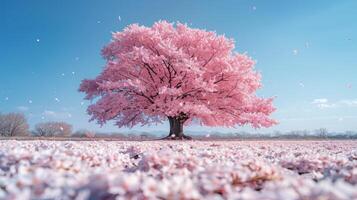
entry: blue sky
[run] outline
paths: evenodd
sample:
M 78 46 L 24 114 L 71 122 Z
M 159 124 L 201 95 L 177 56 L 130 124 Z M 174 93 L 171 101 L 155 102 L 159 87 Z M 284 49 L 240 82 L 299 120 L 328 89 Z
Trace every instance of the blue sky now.
M 103 1 L 37 0 L 2 0 L 0 6 L 0 112 L 24 112 L 32 126 L 39 122 L 57 120 L 65 121 L 73 124 L 76 129 L 85 128 L 103 131 L 129 131 L 113 127 L 111 122 L 101 128 L 93 122 L 89 123 L 85 107 L 91 102 L 83 101 L 83 94 L 76 92 L 82 78 L 94 78 L 105 64 L 100 55 L 101 48 L 110 41 L 111 31 L 120 31 L 129 24 L 137 23 L 149 26 L 159 19 L 184 22 L 193 27 L 212 30 L 236 40 L 236 52 L 246 52 L 257 61 L 256 69 L 262 73 L 264 87 L 257 93 L 263 97 L 277 96 L 274 105 L 278 108 L 273 117 L 281 123 L 273 128 L 256 130 L 261 133 L 277 130 L 315 129 L 323 127 L 333 131 L 357 130 L 357 11 L 357 1 L 352 0 L 338 1 L 288 1 L 284 0 L 266 1 L 197 1 L 130 1 L 108 0 Z M 185 129 L 193 131 L 229 131 L 254 130 L 247 127 L 238 127 L 237 129 L 211 128 L 192 126 Z M 134 130 L 156 131 L 168 129 L 168 123 L 162 125 L 147 127 L 135 127 Z

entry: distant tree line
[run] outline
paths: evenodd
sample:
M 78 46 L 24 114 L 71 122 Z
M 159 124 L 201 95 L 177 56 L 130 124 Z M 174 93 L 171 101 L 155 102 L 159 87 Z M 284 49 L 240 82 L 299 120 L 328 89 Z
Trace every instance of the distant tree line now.
M 143 133 L 139 135 L 131 135 L 116 133 L 98 133 L 85 129 L 81 129 L 74 132 L 71 124 L 64 122 L 52 121 L 39 123 L 35 125 L 34 129 L 30 131 L 30 127 L 28 123 L 24 114 L 20 113 L 12 113 L 4 114 L 0 113 L 0 137 L 39 137 L 70 138 L 97 138 L 101 139 L 111 138 L 116 139 L 139 140 L 144 140 L 155 139 L 155 136 L 148 133 Z
M 72 125 L 65 122 L 43 122 L 35 125 L 34 130 L 30 131 L 25 115 L 21 113 L 10 113 L 4 114 L 0 113 L 0 136 L 5 137 L 67 137 L 83 139 L 84 138 L 111 139 L 132 140 L 150 140 L 165 137 L 160 135 L 156 135 L 151 133 L 145 132 L 134 134 L 112 133 L 99 133 L 85 129 L 81 129 L 74 132 Z M 243 131 L 235 133 L 224 133 L 216 132 L 204 135 L 197 135 L 193 137 L 196 139 L 209 140 L 241 139 L 357 139 L 357 131 L 331 132 L 324 128 L 311 131 L 307 130 L 297 130 L 286 132 L 275 131 L 271 133 L 264 134 L 260 133 L 252 133 Z
M 34 130 L 30 131 L 29 129 L 29 125 L 24 114 L 20 113 L 15 113 L 1 114 L 0 112 L 0 136 L 11 137 L 24 137 L 28 136 L 51 137 L 68 137 L 72 135 L 72 125 L 65 122 L 48 122 L 40 123 L 36 125 Z
M 357 131 L 334 132 L 330 132 L 324 128 L 320 128 L 312 131 L 308 130 L 295 130 L 286 132 L 276 131 L 269 133 L 264 134 L 260 133 L 253 133 L 242 131 L 241 132 L 224 134 L 218 132 L 209 134 L 209 136 L 197 136 L 196 139 L 210 139 L 208 140 L 217 139 L 221 139 L 223 140 L 232 138 L 239 139 L 357 139 Z

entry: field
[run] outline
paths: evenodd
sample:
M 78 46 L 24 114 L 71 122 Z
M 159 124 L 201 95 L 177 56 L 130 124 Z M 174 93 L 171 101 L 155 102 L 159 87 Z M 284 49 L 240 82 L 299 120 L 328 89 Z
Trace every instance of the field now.
M 357 199 L 357 141 L 190 141 L 186 142 L 172 141 L 145 141 L 141 142 L 127 141 L 28 141 L 3 140 L 0 143 L 0 199 L 74 199 L 78 200 L 93 199 L 245 199 L 249 200 L 260 199 L 268 200 L 273 199 L 288 200 L 299 199 L 303 200 L 308 199 L 334 200 L 339 199 Z

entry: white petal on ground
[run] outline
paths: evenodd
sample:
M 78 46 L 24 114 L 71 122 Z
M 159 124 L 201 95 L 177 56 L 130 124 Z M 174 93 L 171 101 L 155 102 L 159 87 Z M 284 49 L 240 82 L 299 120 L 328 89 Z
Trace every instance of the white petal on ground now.
M 275 199 L 279 200 L 294 199 L 354 199 L 357 195 L 356 185 L 357 181 L 357 141 L 351 141 L 204 141 L 189 141 L 185 142 L 165 141 L 136 142 L 132 141 L 30 141 L 0 140 L 0 150 L 1 160 L 0 164 L 1 176 L 0 199 L 80 199 L 104 199 L 109 196 L 118 199 Z

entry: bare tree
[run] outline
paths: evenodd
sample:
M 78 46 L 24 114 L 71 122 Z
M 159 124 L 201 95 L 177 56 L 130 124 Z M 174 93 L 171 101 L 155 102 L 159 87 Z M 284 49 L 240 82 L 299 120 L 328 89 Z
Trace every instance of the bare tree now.
M 322 128 L 315 130 L 315 133 L 318 137 L 325 138 L 328 136 L 328 130 L 325 128 Z
M 29 126 L 25 117 L 24 114 L 18 113 L 10 113 L 6 114 L 0 114 L 0 135 L 3 136 L 27 136 L 29 133 L 28 128 L 29 130 Z
M 71 135 L 72 133 L 72 125 L 69 124 L 64 122 L 46 122 L 44 123 L 40 123 L 35 126 L 35 130 L 34 134 L 37 136 L 54 137 L 67 137 Z

